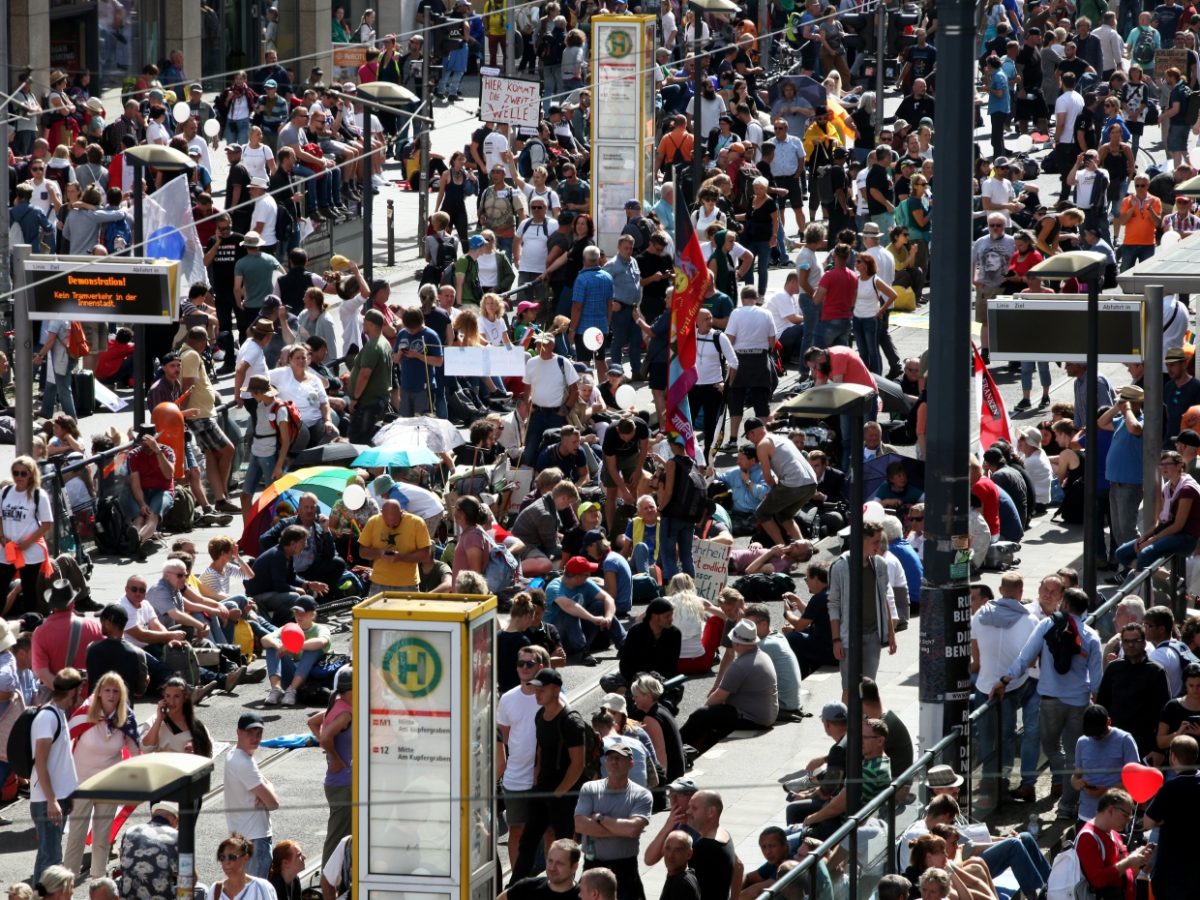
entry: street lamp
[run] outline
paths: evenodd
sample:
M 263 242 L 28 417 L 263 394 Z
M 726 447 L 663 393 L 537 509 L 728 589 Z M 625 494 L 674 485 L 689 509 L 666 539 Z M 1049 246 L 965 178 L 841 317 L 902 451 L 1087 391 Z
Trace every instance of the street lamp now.
M 861 615 L 857 607 L 863 594 L 863 429 L 867 411 L 874 408 L 877 397 L 875 390 L 864 385 L 844 383 L 815 386 L 788 401 L 779 410 L 790 417 L 825 418 L 836 415 L 850 421 L 849 434 L 842 434 L 842 441 L 848 442 L 851 470 L 849 510 L 850 526 L 849 551 L 849 595 L 842 604 L 841 632 L 847 655 L 847 699 L 848 715 L 846 784 L 848 813 L 857 812 L 861 806 L 862 727 L 862 710 L 860 688 L 862 673 L 863 636 L 858 622 Z M 848 896 L 857 898 L 858 856 L 857 834 L 850 839 L 848 868 L 849 886 Z
M 187 172 L 194 168 L 195 164 L 187 154 L 168 146 L 154 144 L 129 147 L 123 152 L 132 162 L 134 182 L 134 214 L 133 239 L 135 256 L 146 255 L 143 207 L 145 170 L 150 168 L 169 173 Z M 146 362 L 150 350 L 164 344 L 168 351 L 176 328 L 175 322 L 148 327 L 141 324 L 134 325 L 136 351 L 134 355 L 134 425 L 140 425 L 145 421 L 147 389 Z
M 1175 196 L 1181 195 L 1194 198 L 1200 197 L 1200 175 L 1191 178 L 1181 183 L 1175 187 Z
M 211 759 L 194 754 L 163 752 L 132 757 L 115 764 L 85 780 L 72 795 L 76 799 L 89 799 L 115 805 L 136 805 L 164 800 L 179 803 L 178 842 L 178 874 L 175 896 L 181 900 L 191 900 L 195 883 L 195 827 L 203 797 L 208 792 L 213 765 Z
M 368 175 L 364 185 L 362 208 L 363 221 L 362 240 L 363 272 L 368 284 L 372 277 L 373 269 L 372 221 L 373 215 L 373 154 L 371 146 L 371 115 L 370 106 L 374 105 L 388 111 L 399 105 L 413 102 L 418 99 L 413 93 L 400 85 L 384 81 L 376 81 L 357 86 L 357 93 L 369 99 L 365 102 L 361 96 L 353 99 L 363 104 L 363 144 L 366 155 Z
M 684 194 L 685 197 L 694 196 L 702 181 L 704 151 L 700 129 L 701 109 L 701 61 L 702 17 L 708 14 L 733 14 L 740 11 L 740 7 L 731 0 L 689 0 L 688 5 L 693 14 L 693 154 L 691 180 L 691 191 Z M 681 187 L 680 183 L 675 185 L 677 192 Z
M 1098 411 L 1097 394 L 1099 354 L 1098 311 L 1100 285 L 1107 259 L 1103 254 L 1093 251 L 1071 251 L 1049 257 L 1030 269 L 1028 273 L 1046 281 L 1062 281 L 1074 278 L 1087 283 L 1087 300 L 1085 410 L 1084 419 L 1090 444 L 1086 449 L 1084 464 L 1084 518 L 1083 553 L 1084 560 L 1083 587 L 1095 607 L 1096 601 L 1096 573 L 1097 533 L 1103 541 L 1103 531 L 1098 525 L 1096 505 L 1098 450 L 1097 429 Z

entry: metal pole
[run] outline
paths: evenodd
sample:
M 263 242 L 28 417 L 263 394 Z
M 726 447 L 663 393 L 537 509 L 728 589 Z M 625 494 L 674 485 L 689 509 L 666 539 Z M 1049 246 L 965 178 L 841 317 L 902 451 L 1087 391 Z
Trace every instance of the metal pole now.
M 505 21 L 506 25 L 505 42 L 505 75 L 510 78 L 515 76 L 517 63 L 516 56 L 517 47 L 523 40 L 515 26 L 512 8 L 514 0 L 505 0 Z
M 862 671 L 863 641 L 868 638 L 862 632 L 858 605 L 863 595 L 864 564 L 863 527 L 863 438 L 864 404 L 876 402 L 874 393 L 859 403 L 851 417 L 852 434 L 841 438 L 849 442 L 852 467 L 850 502 L 849 596 L 842 604 L 843 615 L 841 635 L 844 650 L 847 654 L 847 703 L 848 715 L 846 785 L 848 811 L 858 811 L 862 805 L 862 748 L 863 722 L 860 686 Z M 849 897 L 857 897 L 858 859 L 858 842 L 856 833 L 850 836 L 848 869 Z
M 16 292 L 13 303 L 14 315 L 14 341 L 12 366 L 14 391 L 17 454 L 32 455 L 33 419 L 33 338 L 31 322 L 28 316 L 27 262 L 32 254 L 32 247 L 22 244 L 11 248 L 12 261 Z
M 394 211 L 394 201 L 388 198 L 386 209 L 387 235 L 387 265 L 391 267 L 395 266 L 395 252 Z
M 360 210 L 363 218 L 362 239 L 362 269 L 368 285 L 373 278 L 373 264 L 372 227 L 374 187 L 373 174 L 373 155 L 371 151 L 372 130 L 371 126 L 372 112 L 364 106 L 363 113 L 363 146 L 368 154 L 365 158 L 367 174 L 363 188 L 363 199 L 360 205 Z M 417 230 L 422 234 L 425 228 L 421 227 Z M 330 228 L 332 238 L 332 224 Z
M 877 135 L 883 127 L 884 121 L 883 99 L 884 95 L 887 15 L 887 11 L 884 0 L 877 0 L 876 33 L 876 58 L 875 87 L 876 101 L 874 115 L 874 128 Z
M 1163 343 L 1163 286 L 1146 286 L 1145 293 L 1145 312 L 1144 371 L 1143 382 L 1145 394 L 1143 410 L 1144 416 L 1142 439 L 1144 496 L 1141 519 L 1142 533 L 1149 533 L 1155 525 L 1155 504 L 1150 492 L 1152 485 L 1156 491 L 1159 480 L 1158 467 L 1163 444 L 1163 404 L 1164 382 L 1162 361 L 1165 350 Z
M 969 616 L 969 565 L 954 546 L 953 537 L 968 535 L 969 483 L 967 463 L 971 450 L 969 438 L 970 392 L 961 387 L 969 376 L 970 304 L 951 302 L 931 305 L 928 368 L 927 502 L 926 507 L 925 580 L 922 587 L 921 645 L 934 651 L 922 654 L 920 686 L 921 716 L 920 745 L 931 746 L 969 715 L 969 627 L 956 629 L 954 617 L 966 602 Z M 961 296 L 971 282 L 971 203 L 974 83 L 973 25 L 972 4 L 957 2 L 939 6 L 939 139 L 960 151 L 939 159 L 938 177 L 944 181 L 943 206 L 939 205 L 939 266 L 931 270 L 932 295 L 946 299 Z
M 704 146 L 700 130 L 701 108 L 701 43 L 702 29 L 701 25 L 702 9 L 697 6 L 690 6 L 693 16 L 693 73 L 694 79 L 693 88 L 694 92 L 693 105 L 693 155 L 691 177 L 691 193 L 694 197 L 703 179 Z M 677 192 L 681 186 L 676 185 Z
M 1097 398 L 1099 343 L 1098 303 L 1101 274 L 1097 272 L 1088 280 L 1086 339 L 1085 413 L 1084 420 L 1085 431 L 1089 442 L 1085 451 L 1084 470 L 1085 487 L 1083 517 L 1084 525 L 1082 586 L 1089 596 L 1093 608 L 1099 603 L 1096 590 L 1096 556 L 1098 548 L 1098 538 L 1103 541 L 1102 529 L 1097 529 L 1096 515 L 1101 514 L 1096 505 L 1097 478 L 1098 472 L 1097 430 L 1098 408 Z
M 178 872 L 175 897 L 179 900 L 185 900 L 193 895 L 196 878 L 195 871 L 195 827 L 201 800 L 199 796 L 180 802 L 180 813 L 178 819 Z
M 10 250 L 8 239 L 8 227 L 0 229 L 0 260 L 4 261 L 6 265 L 0 265 L 0 293 L 7 294 L 11 288 L 10 270 L 7 264 L 10 259 Z M 10 69 L 8 39 L 0 40 L 0 91 L 7 97 L 10 92 Z M 0 166 L 0 199 L 7 204 L 10 198 L 10 171 L 7 165 Z M 9 116 L 0 116 L 0 148 L 9 148 Z M 8 23 L 8 0 L 0 0 L 0 23 Z M 10 300 L 4 302 L 13 306 Z
M 758 20 L 757 25 L 759 37 L 759 60 L 758 64 L 768 70 L 774 69 L 771 63 L 772 40 L 771 9 L 773 5 L 765 0 L 760 0 L 757 4 Z
M 424 235 L 429 215 L 429 174 L 430 153 L 429 132 L 433 125 L 432 121 L 418 133 L 420 171 L 418 176 L 419 198 L 418 227 L 414 230 L 419 252 L 423 255 Z M 429 31 L 429 18 L 427 10 L 423 22 L 428 37 L 423 48 L 421 65 L 422 75 L 421 107 L 428 112 L 431 120 L 435 118 L 433 105 L 430 100 L 431 93 L 430 76 L 430 55 L 432 51 L 432 35 Z M 414 131 L 416 126 L 414 119 Z
M 146 373 L 146 357 L 148 350 L 146 346 L 146 327 L 142 323 L 134 325 L 136 351 L 134 355 L 134 381 L 135 387 L 133 399 L 134 403 L 133 412 L 135 426 L 141 425 L 145 421 L 147 384 Z M 144 212 L 143 208 L 144 188 L 143 182 L 145 171 L 144 167 L 135 159 L 132 165 L 134 181 L 134 212 L 133 241 L 136 253 L 144 253 Z

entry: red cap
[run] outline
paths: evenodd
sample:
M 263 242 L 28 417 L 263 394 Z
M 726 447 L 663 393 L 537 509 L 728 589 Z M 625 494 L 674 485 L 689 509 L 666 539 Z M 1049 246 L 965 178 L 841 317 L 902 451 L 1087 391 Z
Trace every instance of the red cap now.
M 590 574 L 596 572 L 600 566 L 590 562 L 585 558 L 581 556 L 574 556 L 569 559 L 566 564 L 564 570 L 564 574 L 570 576 L 574 576 L 582 574 Z

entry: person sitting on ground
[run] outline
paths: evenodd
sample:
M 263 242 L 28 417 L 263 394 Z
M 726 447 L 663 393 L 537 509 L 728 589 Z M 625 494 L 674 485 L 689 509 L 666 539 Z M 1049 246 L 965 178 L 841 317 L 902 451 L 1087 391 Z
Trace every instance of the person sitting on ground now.
M 834 652 L 828 609 L 829 567 L 827 563 L 811 562 L 807 567 L 805 577 L 810 596 L 807 602 L 800 599 L 795 593 L 789 592 L 783 595 L 785 624 L 782 631 L 798 661 L 803 678 L 820 668 L 839 665 Z
M 528 577 L 544 575 L 551 571 L 562 555 L 560 536 L 562 525 L 560 516 L 579 505 L 579 492 L 575 484 L 565 479 L 559 481 L 549 493 L 521 511 L 512 525 L 511 534 L 521 545 L 512 551 L 522 564 L 522 572 Z
M 296 573 L 307 579 L 333 585 L 340 584 L 346 569 L 345 559 L 338 553 L 335 539 L 329 525 L 322 520 L 317 495 L 306 491 L 299 497 L 295 515 L 283 518 L 260 536 L 260 549 L 265 550 L 275 545 L 284 529 L 292 525 L 302 526 L 308 534 L 305 546 L 295 559 Z
M 291 611 L 295 621 L 304 633 L 304 640 L 300 654 L 284 650 L 284 642 L 281 634 L 277 632 L 263 637 L 262 642 L 265 653 L 268 677 L 271 685 L 265 702 L 269 705 L 295 706 L 297 702 L 297 692 L 307 681 L 313 668 L 328 651 L 331 645 L 331 637 L 328 627 L 316 622 L 317 604 L 311 596 L 300 596 L 294 601 Z
M 765 604 L 755 603 L 746 606 L 744 617 L 756 626 L 759 649 L 768 656 L 774 668 L 778 688 L 779 708 L 779 722 L 799 721 L 802 711 L 800 694 L 801 674 L 797 659 L 783 635 L 771 629 L 771 611 Z
M 592 666 L 598 664 L 589 650 L 606 646 L 610 641 L 619 651 L 625 640 L 625 630 L 615 611 L 615 599 L 587 577 L 597 572 L 598 567 L 583 557 L 572 557 L 566 562 L 562 576 L 555 579 L 546 587 L 547 621 L 560 629 L 563 635 L 563 644 L 569 655 L 574 655 L 585 665 Z
M 642 673 L 654 672 L 663 677 L 669 678 L 675 676 L 680 658 L 682 637 L 680 631 L 673 626 L 674 606 L 671 600 L 664 598 L 655 598 L 646 608 L 641 621 L 631 627 L 619 652 L 619 667 L 622 675 L 630 684 Z
M 631 562 L 633 574 L 648 574 L 652 565 L 660 565 L 659 510 L 654 496 L 648 493 L 638 497 L 636 506 L 637 514 L 627 525 L 625 533 L 618 542 L 619 551 Z
M 633 703 L 642 714 L 642 726 L 654 746 L 656 760 L 665 768 L 667 783 L 672 782 L 686 773 L 686 762 L 682 739 L 674 715 L 661 701 L 664 691 L 661 681 L 652 675 L 643 674 L 632 682 L 630 688 Z
M 141 560 L 152 548 L 160 522 L 174 504 L 175 451 L 159 440 L 163 436 L 146 434 L 142 436 L 140 444 L 132 449 L 126 457 L 126 465 L 129 471 L 128 490 L 121 501 L 130 524 L 125 537 L 131 552 Z
M 681 633 L 680 652 L 676 672 L 689 675 L 705 674 L 710 671 L 724 632 L 725 621 L 719 613 L 719 608 L 700 597 L 695 591 L 694 579 L 685 573 L 677 573 L 668 584 L 664 593 L 674 608 L 673 624 Z
M 924 500 L 925 495 L 922 489 L 908 482 L 908 472 L 903 461 L 897 460 L 888 464 L 885 470 L 885 480 L 874 493 L 873 498 L 886 508 L 899 510 Z
M 244 583 L 246 592 L 263 612 L 269 616 L 276 625 L 286 624 L 291 619 L 291 609 L 304 593 L 318 598 L 328 592 L 329 588 L 325 583 L 302 579 L 295 573 L 294 559 L 304 548 L 308 539 L 308 532 L 300 525 L 291 525 L 282 530 L 278 544 L 260 554 L 253 563 L 254 575 Z
M 614 550 L 605 536 L 599 531 L 589 531 L 584 536 L 582 542 L 582 554 L 600 566 L 599 571 L 603 578 L 605 589 L 614 597 L 617 615 L 626 616 L 630 614 L 633 604 L 633 586 L 631 569 L 625 558 Z M 599 516 L 598 510 L 592 514 Z

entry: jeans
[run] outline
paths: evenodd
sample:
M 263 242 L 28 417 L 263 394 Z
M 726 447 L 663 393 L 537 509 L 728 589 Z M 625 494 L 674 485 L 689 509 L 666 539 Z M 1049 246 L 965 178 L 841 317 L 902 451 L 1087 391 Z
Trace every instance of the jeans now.
M 1154 255 L 1155 245 L 1131 245 L 1126 243 L 1121 246 L 1119 250 L 1120 271 L 1124 272 L 1138 263 L 1150 258 Z
M 1026 361 L 1021 363 L 1020 381 L 1023 392 L 1028 393 L 1032 391 L 1034 367 L 1035 363 Z M 1036 362 L 1040 385 L 1047 392 L 1052 384 L 1049 362 Z
M 224 133 L 224 137 L 227 143 L 236 143 L 244 145 L 248 142 L 251 122 L 249 118 L 236 120 L 232 119 L 227 119 Z
M 443 64 L 442 73 L 440 78 L 436 87 L 436 93 L 441 95 L 452 96 L 458 93 L 460 84 L 465 72 L 458 70 L 452 70 Z
M 555 65 L 545 65 L 542 70 L 543 80 L 542 96 L 544 97 L 543 104 L 543 115 L 548 115 L 551 105 L 558 105 L 562 102 L 562 98 L 558 96 L 563 90 L 562 63 Z
M 378 420 L 384 413 L 387 398 L 381 398 L 373 402 L 362 402 L 357 404 L 350 414 L 350 420 L 348 428 L 348 437 L 351 442 L 369 444 L 371 438 L 375 433 Z
M 536 463 L 537 456 L 539 451 L 539 437 L 544 431 L 556 428 L 560 428 L 566 423 L 566 419 L 560 413 L 542 407 L 534 406 L 531 411 L 526 433 L 529 437 L 526 442 L 521 464 L 525 466 L 533 467 Z
M 267 879 L 272 857 L 272 839 L 268 837 L 252 838 L 253 849 L 253 855 L 247 862 L 245 870 L 247 875 Z
M 664 583 L 681 571 L 691 576 L 695 575 L 692 553 L 692 547 L 694 535 L 694 524 L 675 518 L 663 516 L 661 520 L 661 545 L 662 571 Z M 676 556 L 678 552 L 678 563 Z
M 1049 761 L 1053 784 L 1061 785 L 1062 791 L 1057 812 L 1074 817 L 1078 803 L 1078 791 L 1072 786 L 1070 775 L 1074 770 L 1076 745 L 1082 733 L 1083 716 L 1086 707 L 1069 705 L 1058 698 L 1043 696 L 1041 700 L 1041 723 L 1040 734 L 1042 749 Z
M 1006 870 L 1011 870 L 1026 898 L 1035 897 L 1046 886 L 1051 867 L 1039 848 L 1036 839 L 1026 832 L 1021 832 L 1015 837 L 1002 840 L 992 844 L 980 854 L 994 878 Z
M 632 372 L 636 375 L 640 370 L 642 361 L 641 354 L 640 330 L 633 322 L 634 307 L 622 304 L 621 309 L 612 315 L 610 326 L 611 342 L 609 350 L 609 361 L 618 365 L 622 364 L 622 359 L 626 345 L 628 345 Z
M 1131 540 L 1118 547 L 1115 556 L 1118 563 L 1127 567 L 1134 565 L 1136 553 L 1136 564 L 1134 568 L 1138 571 L 1148 568 L 1156 563 L 1173 555 L 1190 555 L 1196 547 L 1197 539 L 1181 533 L 1177 533 L 1157 539 L 1139 552 L 1135 551 L 1135 541 Z
M 322 651 L 314 650 L 303 651 L 298 661 L 287 655 L 281 656 L 279 650 L 273 647 L 268 647 L 265 651 L 267 677 L 280 677 L 284 687 L 290 687 L 297 678 L 303 683 L 323 654 Z
M 65 414 L 76 417 L 76 409 L 73 395 L 72 374 L 69 372 L 65 374 L 55 374 L 55 381 L 51 383 L 47 382 L 43 391 L 40 414 L 44 419 L 53 417 L 56 399 Z
M 801 344 L 801 354 L 817 344 L 821 334 L 821 328 L 820 315 L 821 307 L 816 304 L 810 296 L 801 291 L 798 296 L 800 310 L 804 320 Z
M 853 332 L 859 355 L 870 371 L 877 375 L 882 374 L 882 367 L 878 336 L 878 319 L 874 317 L 861 317 L 855 316 L 852 321 Z
M 850 346 L 851 320 L 846 318 L 826 320 L 820 323 L 820 336 L 815 345 L 824 348 L 837 345 Z
M 1000 780 L 1006 784 L 1010 774 L 1015 751 L 1017 712 L 1021 711 L 1024 730 L 1021 743 L 1021 785 L 1034 785 L 1036 781 L 1040 751 L 1040 696 L 1037 692 L 1038 680 L 1029 678 L 1021 687 L 1004 695 L 1001 712 L 1002 718 L 1001 758 L 999 762 Z M 979 720 L 978 737 L 984 773 L 993 771 L 996 736 L 994 732 L 995 712 L 986 714 Z M 976 705 L 983 705 L 988 699 L 986 695 L 976 691 Z
M 794 358 L 798 358 L 797 365 L 800 369 L 804 368 L 802 357 L 807 347 L 797 345 L 803 345 L 807 324 L 794 324 L 786 327 L 778 337 L 782 350 L 782 361 L 785 367 L 791 364 Z
M 1004 133 L 1009 121 L 1010 117 L 1009 113 L 1003 112 L 989 114 L 991 125 L 991 143 L 993 156 L 1002 156 L 1006 151 L 1004 137 Z
M 568 653 L 575 654 L 585 652 L 598 632 L 598 627 L 575 616 L 568 613 L 557 617 L 554 623 L 559 628 L 564 648 Z M 620 620 L 614 616 L 609 631 L 614 645 L 619 648 L 624 644 L 625 632 Z M 604 614 L 603 600 L 598 597 L 583 605 L 585 609 L 593 615 L 600 616 Z
M 58 800 L 63 817 L 57 824 L 50 820 L 47 814 L 48 805 L 45 801 L 31 802 L 30 809 L 37 838 L 37 850 L 32 881 L 36 885 L 45 869 L 51 866 L 61 864 L 63 859 L 63 849 L 62 845 L 64 830 L 73 805 L 70 798 Z
M 661 562 L 653 557 L 653 548 L 644 541 L 633 546 L 630 564 L 632 574 L 650 574 L 650 567 Z
M 305 180 L 306 202 L 306 208 L 310 215 L 317 208 L 323 209 L 336 205 L 340 197 L 340 172 L 336 167 L 325 171 L 323 177 L 317 178 L 311 177 L 316 174 L 314 170 L 298 163 L 294 167 L 294 173 Z
M 754 254 L 757 273 L 757 288 L 760 295 L 765 295 L 770 267 L 770 239 L 765 240 L 745 241 L 745 247 Z M 747 272 L 744 279 L 747 284 L 751 283 L 753 268 Z
M 1143 495 L 1143 489 L 1141 483 L 1133 484 L 1110 482 L 1109 493 L 1110 528 L 1113 543 L 1119 547 L 1135 539 L 1138 525 L 1138 511 Z

